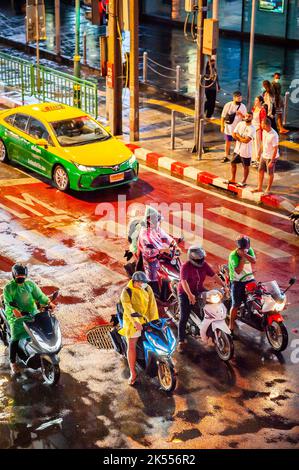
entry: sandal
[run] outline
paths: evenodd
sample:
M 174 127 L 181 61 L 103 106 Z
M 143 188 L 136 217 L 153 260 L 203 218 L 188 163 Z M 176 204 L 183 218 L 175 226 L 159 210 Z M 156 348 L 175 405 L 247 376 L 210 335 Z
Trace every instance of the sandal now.
M 224 180 L 223 183 L 226 184 L 237 185 L 237 182 L 235 181 L 228 180 Z
M 135 378 L 130 377 L 128 381 L 128 385 L 133 386 L 135 383 L 137 378 L 137 374 L 135 377 Z

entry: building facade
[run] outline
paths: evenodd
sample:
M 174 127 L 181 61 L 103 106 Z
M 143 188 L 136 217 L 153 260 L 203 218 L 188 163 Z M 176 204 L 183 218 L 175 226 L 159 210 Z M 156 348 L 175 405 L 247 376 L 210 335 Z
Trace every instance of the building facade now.
M 256 23 L 256 33 L 260 35 L 270 36 L 284 40 L 299 40 L 299 0 L 257 0 Z M 234 31 L 238 33 L 248 33 L 250 30 L 252 0 L 219 0 L 219 13 L 220 29 L 228 31 Z M 184 22 L 186 16 L 185 7 L 185 0 L 142 0 L 142 14 L 159 18 L 175 22 Z M 209 16 L 211 16 L 212 4 L 212 0 L 208 0 L 209 6 Z

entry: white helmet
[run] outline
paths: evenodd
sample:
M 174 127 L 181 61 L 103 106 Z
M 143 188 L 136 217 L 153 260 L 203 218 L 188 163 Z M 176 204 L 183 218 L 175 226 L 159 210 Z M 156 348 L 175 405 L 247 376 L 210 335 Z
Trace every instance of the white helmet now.
M 188 250 L 188 258 L 191 263 L 195 266 L 197 267 L 201 267 L 203 264 L 205 260 L 206 254 L 205 250 L 200 246 L 198 245 L 193 245 L 195 246 L 191 246 Z

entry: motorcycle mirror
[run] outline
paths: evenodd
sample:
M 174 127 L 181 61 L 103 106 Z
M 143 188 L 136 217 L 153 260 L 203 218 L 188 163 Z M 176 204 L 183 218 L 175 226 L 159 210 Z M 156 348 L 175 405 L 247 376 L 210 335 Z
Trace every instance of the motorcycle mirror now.
M 55 291 L 50 297 L 51 301 L 52 301 L 56 300 L 59 294 L 59 290 Z
M 141 318 L 142 316 L 140 313 L 136 312 L 135 312 L 131 314 L 131 317 L 134 318 Z
M 291 285 L 295 284 L 296 280 L 297 280 L 296 277 L 292 277 L 289 281 L 289 285 L 291 286 Z

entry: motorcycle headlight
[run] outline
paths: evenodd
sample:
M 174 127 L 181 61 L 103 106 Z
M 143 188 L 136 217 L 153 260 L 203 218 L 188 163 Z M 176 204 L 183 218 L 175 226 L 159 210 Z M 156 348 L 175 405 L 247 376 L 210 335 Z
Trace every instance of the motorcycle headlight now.
M 214 294 L 210 296 L 208 302 L 209 300 L 209 303 L 215 304 L 220 303 L 221 299 L 221 295 L 219 294 Z
M 132 165 L 136 162 L 136 156 L 133 154 L 131 158 L 129 160 L 129 164 Z
M 85 172 L 92 172 L 96 171 L 96 168 L 95 168 L 91 166 L 87 166 L 79 164 L 78 164 L 74 162 L 75 165 L 80 171 Z
M 286 297 L 282 302 L 278 303 L 279 302 L 276 302 L 273 308 L 273 310 L 277 312 L 281 312 L 285 307 L 286 303 Z

